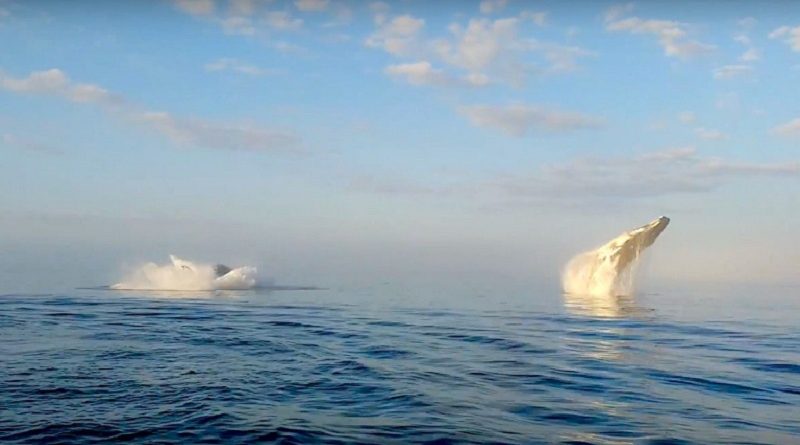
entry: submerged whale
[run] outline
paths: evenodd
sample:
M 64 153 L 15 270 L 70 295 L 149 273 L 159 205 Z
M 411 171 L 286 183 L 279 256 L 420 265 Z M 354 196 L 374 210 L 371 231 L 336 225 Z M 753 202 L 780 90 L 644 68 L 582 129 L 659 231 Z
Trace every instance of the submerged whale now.
M 590 296 L 609 296 L 630 295 L 633 291 L 633 281 L 639 257 L 644 250 L 653 244 L 670 222 L 669 218 L 662 216 L 639 228 L 626 232 L 610 241 L 597 249 L 579 254 L 570 261 L 565 268 L 562 277 L 563 288 L 566 293 L 571 294 Z

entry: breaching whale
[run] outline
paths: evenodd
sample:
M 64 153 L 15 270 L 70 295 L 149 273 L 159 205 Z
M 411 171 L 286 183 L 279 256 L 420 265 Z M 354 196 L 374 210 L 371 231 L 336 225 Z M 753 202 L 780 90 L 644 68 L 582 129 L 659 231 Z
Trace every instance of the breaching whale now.
M 585 252 L 574 257 L 565 267 L 562 277 L 563 288 L 566 293 L 571 294 L 590 296 L 609 296 L 630 295 L 633 290 L 633 280 L 638 259 L 643 251 L 653 244 L 670 222 L 669 218 L 662 216 L 639 228 L 626 232 L 593 251 Z
M 213 265 L 193 262 L 170 255 L 170 263 L 162 265 L 147 263 L 134 270 L 121 282 L 110 286 L 111 289 L 124 290 L 242 290 L 254 288 L 257 284 L 257 271 L 255 267 L 247 266 L 232 268 L 223 264 Z

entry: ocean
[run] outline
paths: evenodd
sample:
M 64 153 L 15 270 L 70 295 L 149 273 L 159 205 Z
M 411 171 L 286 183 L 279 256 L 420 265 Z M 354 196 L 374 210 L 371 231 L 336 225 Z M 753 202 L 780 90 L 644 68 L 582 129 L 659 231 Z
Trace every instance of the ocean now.
M 800 291 L 797 287 L 741 288 L 644 293 L 634 298 L 578 299 L 545 291 L 479 292 L 412 289 L 387 285 L 373 287 L 275 291 L 266 289 L 207 292 L 159 292 L 88 289 L 46 294 L 13 293 L 0 296 L 0 442 L 9 444 L 166 443 L 419 443 L 708 444 L 799 444 L 800 432 Z

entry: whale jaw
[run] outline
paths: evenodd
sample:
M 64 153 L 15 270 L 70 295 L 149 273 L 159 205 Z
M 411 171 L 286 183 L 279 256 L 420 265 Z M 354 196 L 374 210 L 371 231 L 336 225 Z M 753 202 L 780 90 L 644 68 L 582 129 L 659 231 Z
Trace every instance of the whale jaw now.
M 669 218 L 662 216 L 643 226 L 624 233 L 595 250 L 580 254 L 573 258 L 566 266 L 562 279 L 565 292 L 572 294 L 599 296 L 629 295 L 633 290 L 633 280 L 638 259 L 644 250 L 653 244 L 670 222 Z

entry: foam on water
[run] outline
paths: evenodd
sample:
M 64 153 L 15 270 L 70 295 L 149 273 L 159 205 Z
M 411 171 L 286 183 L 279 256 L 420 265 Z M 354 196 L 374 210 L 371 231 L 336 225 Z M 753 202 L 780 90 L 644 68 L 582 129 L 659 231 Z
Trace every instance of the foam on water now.
M 250 266 L 231 268 L 226 266 L 197 263 L 170 255 L 170 263 L 162 265 L 150 262 L 143 265 L 128 274 L 122 281 L 111 286 L 112 289 L 125 290 L 171 290 L 180 291 L 217 290 L 242 290 L 254 288 L 257 284 L 257 268 Z
M 636 274 L 640 258 L 645 249 L 653 244 L 656 239 L 669 223 L 669 218 L 662 216 L 646 225 L 622 234 L 597 249 L 579 254 L 572 259 L 566 266 L 562 275 L 562 282 L 564 291 L 569 294 L 598 297 L 619 296 L 630 296 L 634 291 Z

